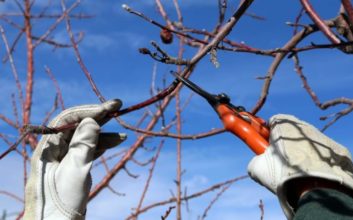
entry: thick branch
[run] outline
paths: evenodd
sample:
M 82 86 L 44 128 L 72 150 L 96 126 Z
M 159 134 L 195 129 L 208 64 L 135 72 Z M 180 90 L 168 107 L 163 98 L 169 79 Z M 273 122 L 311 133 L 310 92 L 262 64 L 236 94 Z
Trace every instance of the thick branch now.
M 307 13 L 313 21 L 321 31 L 332 43 L 337 44 L 341 42 L 341 41 L 332 31 L 326 23 L 326 22 L 322 20 L 318 14 L 316 12 L 310 3 L 309 0 L 300 0 L 300 1 Z

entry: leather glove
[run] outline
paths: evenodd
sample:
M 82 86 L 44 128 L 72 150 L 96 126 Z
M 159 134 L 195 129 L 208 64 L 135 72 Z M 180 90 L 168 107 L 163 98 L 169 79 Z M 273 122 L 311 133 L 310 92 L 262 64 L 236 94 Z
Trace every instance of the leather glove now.
M 77 129 L 64 131 L 57 134 L 43 135 L 34 152 L 31 161 L 31 173 L 26 187 L 25 202 L 25 209 L 24 220 L 49 220 L 53 219 L 58 220 L 76 220 L 85 218 L 86 206 L 90 189 L 92 183 L 90 173 L 93 160 L 102 154 L 106 148 L 110 148 L 119 144 L 126 139 L 126 135 L 117 133 L 100 133 L 100 127 L 110 119 L 107 115 L 118 110 L 121 106 L 121 100 L 112 100 L 99 105 L 89 105 L 73 107 L 64 111 L 55 118 L 49 124 L 50 127 L 55 127 L 76 122 L 80 122 Z
M 306 178 L 316 178 L 322 181 L 328 181 L 348 190 L 353 190 L 353 168 L 351 156 L 348 150 L 344 147 L 326 136 L 313 126 L 290 115 L 275 115 L 270 120 L 270 145 L 263 154 L 254 157 L 248 165 L 248 173 L 253 179 L 264 186 L 277 195 L 282 208 L 288 219 L 292 219 L 294 214 L 294 208 L 288 200 L 288 196 L 298 182 Z

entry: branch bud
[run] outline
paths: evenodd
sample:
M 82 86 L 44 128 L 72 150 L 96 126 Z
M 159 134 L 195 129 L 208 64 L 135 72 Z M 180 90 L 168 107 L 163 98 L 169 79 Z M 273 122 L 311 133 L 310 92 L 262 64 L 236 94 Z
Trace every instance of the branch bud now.
M 131 12 L 131 8 L 126 4 L 122 4 L 122 8 L 129 12 L 130 10 Z

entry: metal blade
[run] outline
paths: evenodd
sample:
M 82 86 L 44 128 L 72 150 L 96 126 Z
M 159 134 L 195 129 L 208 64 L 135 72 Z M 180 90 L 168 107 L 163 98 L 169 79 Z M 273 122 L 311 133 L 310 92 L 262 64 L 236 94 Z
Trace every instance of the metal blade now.
M 209 93 L 204 90 L 195 84 L 191 81 L 173 72 L 172 73 L 173 77 L 174 76 L 181 82 L 186 86 L 207 100 L 211 105 L 218 103 L 218 101 L 216 98 L 216 96 Z

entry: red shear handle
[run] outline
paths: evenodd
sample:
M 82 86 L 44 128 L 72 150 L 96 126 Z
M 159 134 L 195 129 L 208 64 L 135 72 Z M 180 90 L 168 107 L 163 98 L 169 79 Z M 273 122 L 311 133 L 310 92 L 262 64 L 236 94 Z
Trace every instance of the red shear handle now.
M 269 129 L 266 124 L 267 124 L 266 121 L 259 117 L 257 117 L 247 112 L 239 112 L 239 113 L 252 127 L 266 140 L 268 140 L 270 135 L 270 133 Z
M 245 121 L 244 119 L 234 113 L 234 111 L 230 109 L 226 106 L 221 104 L 221 105 L 217 106 L 217 111 L 224 125 L 225 129 L 233 133 L 247 144 L 251 149 L 254 152 L 258 155 L 263 153 L 269 145 L 268 139 L 269 133 L 268 128 L 264 126 L 263 120 L 255 117 L 248 113 L 247 112 L 246 116 L 250 117 L 250 122 Z M 240 113 L 245 115 L 245 112 Z

